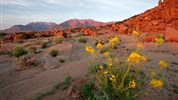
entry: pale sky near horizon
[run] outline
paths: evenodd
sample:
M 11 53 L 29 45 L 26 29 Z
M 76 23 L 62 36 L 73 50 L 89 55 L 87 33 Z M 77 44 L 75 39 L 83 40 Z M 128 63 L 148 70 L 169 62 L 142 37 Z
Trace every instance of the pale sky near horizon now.
M 0 30 L 8 28 L 14 25 L 23 25 L 27 24 L 31 22 L 53 22 L 58 24 L 65 21 L 69 19 L 77 18 L 78 19 L 93 19 L 97 21 L 107 22 L 112 21 L 120 21 L 127 18 L 145 11 L 146 10 L 155 7 L 157 4 L 158 0 L 1 0 L 1 28 Z

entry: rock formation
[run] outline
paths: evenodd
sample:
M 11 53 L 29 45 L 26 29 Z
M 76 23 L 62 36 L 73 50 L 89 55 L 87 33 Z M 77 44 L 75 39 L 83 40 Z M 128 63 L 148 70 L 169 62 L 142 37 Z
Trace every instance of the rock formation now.
M 160 0 L 159 1 L 159 5 L 156 7 L 146 11 L 145 12 L 120 22 L 118 22 L 112 25 L 111 29 L 116 31 L 120 31 L 118 32 L 125 34 L 131 33 L 134 30 L 138 30 L 140 32 L 145 33 L 149 32 L 150 33 L 162 33 L 164 34 L 167 27 L 171 27 L 177 29 L 178 27 L 178 0 L 164 0 L 163 2 Z
M 94 30 L 90 28 L 82 28 L 80 32 L 81 32 L 85 35 L 94 36 L 98 36 L 98 33 Z

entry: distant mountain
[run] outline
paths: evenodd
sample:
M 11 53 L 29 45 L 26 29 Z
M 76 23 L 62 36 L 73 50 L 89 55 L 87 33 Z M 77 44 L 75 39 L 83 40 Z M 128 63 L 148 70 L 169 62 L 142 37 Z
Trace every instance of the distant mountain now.
M 15 32 L 30 31 L 37 31 L 50 30 L 61 29 L 78 27 L 86 27 L 101 26 L 106 26 L 104 25 L 109 24 L 107 23 L 102 22 L 91 20 L 93 19 L 71 19 L 69 20 L 68 20 L 59 24 L 54 23 L 50 22 L 33 22 L 26 25 L 15 25 L 9 28 L 10 29 L 5 29 L 4 32 Z
M 28 31 L 38 31 L 47 30 L 56 29 L 57 28 L 57 24 L 56 23 L 48 22 L 34 22 L 30 23 L 26 25 L 15 25 L 9 28 L 10 29 L 6 29 L 3 31 L 8 32 L 13 32 Z
M 71 28 L 76 27 L 91 27 L 96 26 L 94 27 L 99 26 L 103 26 L 107 24 L 107 23 L 96 21 L 95 21 L 91 19 L 72 19 L 68 20 L 58 25 L 58 29 L 66 28 L 73 27 Z

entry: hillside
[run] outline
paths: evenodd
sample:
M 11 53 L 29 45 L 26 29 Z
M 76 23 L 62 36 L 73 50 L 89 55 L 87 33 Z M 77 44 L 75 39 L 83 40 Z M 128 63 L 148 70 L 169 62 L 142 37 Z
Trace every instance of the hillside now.
M 139 32 L 143 32 L 160 33 L 164 33 L 167 27 L 178 28 L 178 0 L 164 0 L 163 2 L 160 0 L 159 0 L 158 4 L 159 5 L 154 8 L 145 11 L 145 12 L 138 15 L 136 15 L 130 18 L 120 22 L 113 24 L 111 27 L 112 30 L 118 31 L 123 34 L 130 33 L 134 30 L 138 30 Z

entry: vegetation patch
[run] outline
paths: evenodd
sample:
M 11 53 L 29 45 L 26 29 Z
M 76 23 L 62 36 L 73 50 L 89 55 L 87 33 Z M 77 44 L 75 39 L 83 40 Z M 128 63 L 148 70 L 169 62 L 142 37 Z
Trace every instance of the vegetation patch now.
M 19 57 L 28 53 L 23 47 L 17 46 L 13 48 L 13 53 L 11 54 L 15 57 Z
M 58 54 L 58 50 L 53 49 L 53 50 L 50 51 L 49 54 L 50 55 L 53 57 L 56 57 Z
M 79 43 L 86 43 L 88 39 L 85 37 L 80 37 L 79 39 Z
M 63 42 L 65 40 L 62 38 L 57 38 L 55 41 L 56 44 L 59 44 Z

